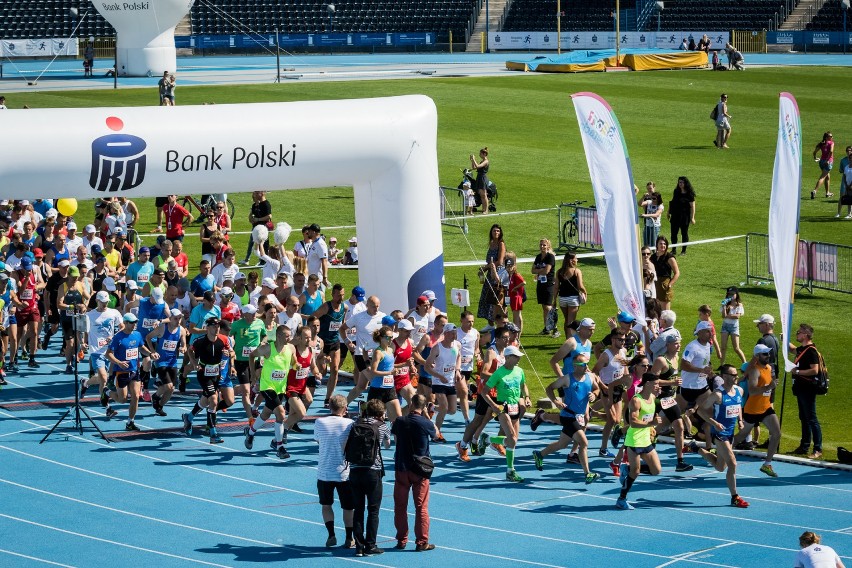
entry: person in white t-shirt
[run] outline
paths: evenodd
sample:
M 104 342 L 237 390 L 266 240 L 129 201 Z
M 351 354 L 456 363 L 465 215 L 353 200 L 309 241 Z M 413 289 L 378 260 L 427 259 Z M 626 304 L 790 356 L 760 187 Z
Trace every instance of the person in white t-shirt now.
M 103 393 L 108 377 L 108 369 L 110 364 L 106 356 L 107 349 L 115 333 L 123 327 L 122 315 L 118 310 L 107 307 L 110 300 L 110 295 L 105 289 L 95 294 L 96 308 L 87 312 L 86 317 L 85 340 L 82 347 L 90 353 L 90 365 L 93 371 L 92 375 L 81 382 L 80 391 L 80 399 L 84 396 L 88 387 L 92 385 L 98 385 Z
M 356 385 L 347 396 L 348 404 L 355 400 L 365 389 L 370 375 L 364 371 L 369 370 L 369 363 L 372 358 L 372 352 L 376 345 L 371 334 L 381 326 L 381 320 L 386 314 L 380 311 L 380 299 L 374 295 L 366 299 L 366 309 L 345 319 L 339 331 L 339 336 L 353 356 L 356 369 L 355 378 Z M 354 330 L 354 341 L 348 334 L 349 329 Z
M 324 239 L 320 233 L 321 228 L 315 223 L 308 226 L 308 235 L 311 241 L 307 248 L 307 261 L 308 275 L 315 274 L 320 277 L 323 287 L 328 287 L 329 283 L 328 278 L 328 269 L 329 265 L 328 252 L 328 247 Z
M 326 547 L 336 547 L 337 541 L 334 530 L 334 513 L 332 507 L 336 490 L 343 513 L 343 518 L 346 534 L 344 548 L 354 547 L 353 530 L 354 497 L 349 481 L 349 465 L 344 458 L 344 449 L 354 421 L 345 417 L 347 404 L 344 395 L 333 395 L 329 400 L 330 416 L 317 419 L 314 424 L 314 439 L 319 445 L 317 472 L 317 489 L 320 503 L 322 507 L 322 519 L 328 531 Z
M 799 538 L 799 544 L 801 549 L 797 554 L 794 568 L 845 568 L 845 566 L 835 551 L 831 547 L 821 544 L 821 536 L 809 531 L 805 531 Z
M 691 428 L 688 418 L 694 414 L 699 405 L 699 398 L 712 389 L 708 384 L 707 378 L 713 376 L 713 370 L 711 364 L 712 347 L 711 340 L 711 326 L 709 322 L 703 320 L 698 322 L 694 334 L 696 338 L 687 345 L 682 356 L 680 366 L 682 382 L 680 393 L 677 399 L 685 418 L 685 431 L 689 432 Z

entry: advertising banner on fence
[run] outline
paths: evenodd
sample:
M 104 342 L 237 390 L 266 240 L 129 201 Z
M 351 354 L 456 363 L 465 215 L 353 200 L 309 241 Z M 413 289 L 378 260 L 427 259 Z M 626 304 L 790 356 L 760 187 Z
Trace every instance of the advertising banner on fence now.
M 28 39 L 0 40 L 0 56 L 9 58 L 20 57 L 43 57 L 66 56 L 76 56 L 78 52 L 78 42 L 77 38 L 68 39 L 50 38 L 44 38 L 40 39 Z
M 638 214 L 634 199 L 633 182 L 629 158 L 618 121 L 607 102 L 594 93 L 575 93 L 572 98 L 585 151 L 594 193 L 604 252 L 614 298 L 619 309 L 631 314 L 640 322 L 645 322 L 644 299 L 638 237 Z
M 779 124 L 769 214 L 769 255 L 775 278 L 775 285 L 779 306 L 782 331 L 783 356 L 786 371 L 790 371 L 796 366 L 790 360 L 788 347 L 791 340 L 789 331 L 792 321 L 798 248 L 798 237 L 802 158 L 801 129 L 799 111 L 795 97 L 783 91 L 780 95 Z
M 616 44 L 616 35 L 613 30 L 605 31 L 582 32 L 562 31 L 558 36 L 554 30 L 545 32 L 488 32 L 489 49 L 498 50 L 557 50 L 557 37 L 561 38 L 561 49 L 566 50 L 589 49 L 614 49 Z M 618 37 L 619 48 L 679 49 L 683 39 L 693 39 L 696 44 L 706 33 L 712 42 L 712 48 L 722 49 L 731 36 L 729 31 L 666 31 L 664 32 L 622 32 Z

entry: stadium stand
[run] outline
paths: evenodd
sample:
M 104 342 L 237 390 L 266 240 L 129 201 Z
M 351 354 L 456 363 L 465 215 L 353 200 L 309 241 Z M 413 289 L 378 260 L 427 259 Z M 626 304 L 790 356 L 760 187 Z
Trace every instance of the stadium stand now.
M 554 30 L 556 25 L 557 0 L 513 0 L 502 29 L 506 31 L 543 31 Z M 581 31 L 594 31 L 611 29 L 613 25 L 613 2 L 608 0 L 586 0 L 582 2 L 570 2 L 564 1 L 560 4 L 564 13 L 561 19 L 561 26 L 562 30 Z M 621 2 L 622 11 L 632 7 L 636 3 L 625 1 Z
M 17 0 L 0 0 L 0 37 L 7 39 L 61 37 L 69 37 L 82 16 L 88 12 L 75 35 L 79 37 L 112 37 L 115 32 L 111 25 L 102 18 L 89 1 L 83 0 L 40 0 L 36 2 Z M 76 15 L 72 12 L 72 8 L 78 10 Z
M 784 2 L 780 0 L 666 0 L 660 23 L 662 30 L 707 29 L 729 29 L 754 30 L 767 29 L 769 20 L 774 20 Z M 646 25 L 647 30 L 656 29 L 656 19 Z
M 842 31 L 843 13 L 842 5 L 840 0 L 828 0 L 821 8 L 812 21 L 806 25 L 806 29 L 813 31 Z

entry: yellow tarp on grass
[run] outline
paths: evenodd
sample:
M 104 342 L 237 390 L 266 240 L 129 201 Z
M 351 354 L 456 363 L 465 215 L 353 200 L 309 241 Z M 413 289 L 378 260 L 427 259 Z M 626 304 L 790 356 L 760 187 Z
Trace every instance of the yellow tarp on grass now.
M 630 54 L 624 55 L 621 59 L 622 65 L 630 68 L 636 71 L 674 69 L 687 68 L 706 67 L 708 63 L 708 58 L 705 52 L 681 51 L 677 52 L 640 54 Z

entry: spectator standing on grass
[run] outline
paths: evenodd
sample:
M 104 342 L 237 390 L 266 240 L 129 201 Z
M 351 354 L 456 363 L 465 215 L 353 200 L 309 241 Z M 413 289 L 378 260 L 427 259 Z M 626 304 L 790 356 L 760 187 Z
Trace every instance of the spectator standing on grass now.
M 429 543 L 429 498 L 430 480 L 414 472 L 414 456 L 430 456 L 429 447 L 430 440 L 435 438 L 437 432 L 433 423 L 423 415 L 427 401 L 423 395 L 416 394 L 411 399 L 408 415 L 395 419 L 391 431 L 397 438 L 395 455 L 394 518 L 396 531 L 397 549 L 404 549 L 408 542 L 409 528 L 407 509 L 409 493 L 413 495 L 415 511 L 415 540 L 417 552 L 433 550 L 436 545 Z
M 488 157 L 488 148 L 485 147 L 479 150 L 479 158 L 478 162 L 473 154 L 469 156 L 472 169 L 476 171 L 476 176 L 473 189 L 479 194 L 482 206 L 482 214 L 488 213 L 489 209 L 489 201 L 487 191 L 489 181 L 488 174 L 490 163 Z
M 158 82 L 159 106 L 168 106 L 165 98 L 167 86 L 169 79 L 169 72 L 164 70 L 162 78 Z
M 192 222 L 193 218 L 192 214 L 183 207 L 177 203 L 177 195 L 169 195 L 167 204 L 163 208 L 164 217 L 167 225 L 166 232 L 166 238 L 170 240 L 182 240 L 184 235 L 184 230 L 183 225 Z
M 555 268 L 556 260 L 550 240 L 546 238 L 541 238 L 539 245 L 539 253 L 535 258 L 533 262 L 532 273 L 536 279 L 536 295 L 537 303 L 542 306 L 543 316 L 543 322 L 547 322 L 549 313 L 553 308 L 553 302 L 555 295 Z M 548 330 L 544 327 L 539 334 L 544 335 L 548 334 Z M 558 333 L 554 328 L 553 332 Z
M 667 214 L 667 218 L 671 224 L 671 241 L 672 247 L 671 254 L 676 255 L 676 245 L 678 242 L 678 232 L 682 237 L 684 246 L 681 247 L 681 253 L 685 255 L 687 251 L 686 243 L 689 243 L 689 226 L 696 224 L 695 217 L 696 208 L 695 201 L 695 191 L 689 179 L 682 175 L 678 180 L 672 199 L 669 204 L 669 208 Z
M 822 459 L 822 433 L 816 410 L 816 393 L 815 378 L 819 371 L 819 354 L 812 340 L 814 329 L 809 324 L 801 323 L 796 333 L 796 339 L 801 345 L 797 347 L 791 342 L 790 349 L 796 349 L 795 367 L 792 371 L 793 381 L 793 393 L 797 399 L 801 429 L 800 445 L 791 453 L 798 455 L 807 455 L 812 459 Z M 813 442 L 813 452 L 808 454 L 812 440 Z
M 175 94 L 176 82 L 174 74 L 170 74 L 165 85 L 165 89 L 164 98 L 165 106 L 175 106 Z
M 728 113 L 727 102 L 728 98 L 727 94 L 722 93 L 719 101 L 716 106 L 716 114 L 715 123 L 717 130 L 717 134 L 713 144 L 720 149 L 725 149 L 729 148 L 727 142 L 731 134 L 731 127 L 729 119 L 733 118 Z
M 740 327 L 739 323 L 740 319 L 744 314 L 744 307 L 740 298 L 738 287 L 732 286 L 727 289 L 725 300 L 722 300 L 721 311 L 723 317 L 722 328 L 722 342 L 720 346 L 719 356 L 722 363 L 725 362 L 728 340 L 730 338 L 733 349 L 740 358 L 742 363 L 746 362 L 746 358 L 739 344 L 740 334 Z
M 334 395 L 329 400 L 330 415 L 315 420 L 314 437 L 319 446 L 317 472 L 317 488 L 322 511 L 322 518 L 328 532 L 326 547 L 336 546 L 337 542 L 334 530 L 334 513 L 332 507 L 336 490 L 343 512 L 343 519 L 346 535 L 343 547 L 348 548 L 354 547 L 353 528 L 354 497 L 349 480 L 349 465 L 344 458 L 344 449 L 354 421 L 346 416 L 346 398 L 340 395 Z
M 495 296 L 495 285 L 489 278 L 492 269 L 503 265 L 505 260 L 506 248 L 502 227 L 498 224 L 493 224 L 489 231 L 489 247 L 487 251 L 485 260 L 486 264 L 480 269 L 480 273 L 485 275 L 477 309 L 477 317 L 488 320 L 489 324 L 493 324 L 493 310 L 492 301 Z
M 563 315 L 563 325 L 566 337 L 569 337 L 571 324 L 576 320 L 581 305 L 586 303 L 586 291 L 581 270 L 577 268 L 578 260 L 576 252 L 570 251 L 564 255 L 562 266 L 556 275 L 556 283 L 559 306 Z
M 199 237 L 201 244 L 201 251 L 202 259 L 207 260 L 212 264 L 215 262 L 215 251 L 211 243 L 212 236 L 220 229 L 213 212 L 207 212 L 199 231 Z
M 266 198 L 266 192 L 262 191 L 254 191 L 252 195 L 253 202 L 250 209 L 250 213 L 248 219 L 252 227 L 259 225 L 266 225 L 268 229 L 272 229 L 272 208 L 270 203 Z M 251 235 L 250 235 L 245 257 L 241 264 L 248 264 L 252 250 L 255 244 Z
M 646 192 L 640 201 L 640 205 L 643 209 L 643 213 L 640 216 L 645 220 L 643 235 L 643 244 L 647 247 L 654 247 L 661 225 L 661 216 L 664 210 L 663 199 L 661 194 L 656 191 L 654 182 L 648 182 L 646 186 Z
M 662 309 L 666 310 L 670 309 L 672 298 L 673 300 L 673 287 L 680 276 L 678 264 L 673 254 L 669 253 L 669 243 L 665 236 L 659 236 L 657 239 L 655 252 L 651 256 L 651 262 L 653 263 L 656 273 L 656 297 Z
M 834 218 L 839 218 L 841 214 L 842 205 L 847 205 L 847 212 L 846 219 L 852 219 L 852 146 L 846 146 L 846 156 L 840 161 L 841 183 L 841 188 L 840 197 L 838 200 L 837 213 Z
M 6 110 L 7 108 L 6 103 L 6 99 L 4 96 L 0 96 L 0 110 Z
M 809 531 L 805 531 L 799 538 L 799 545 L 801 549 L 797 554 L 794 566 L 794 568 L 845 568 L 844 564 L 832 547 L 821 544 L 821 536 Z
M 821 172 L 813 190 L 811 190 L 811 199 L 815 199 L 817 191 L 820 186 L 824 184 L 826 198 L 834 196 L 830 191 L 830 173 L 833 167 L 833 162 L 834 158 L 833 153 L 834 144 L 833 139 L 833 135 L 830 131 L 824 133 L 822 141 L 816 145 L 812 153 L 813 160 L 818 163 Z M 819 157 L 816 156 L 819 152 Z

